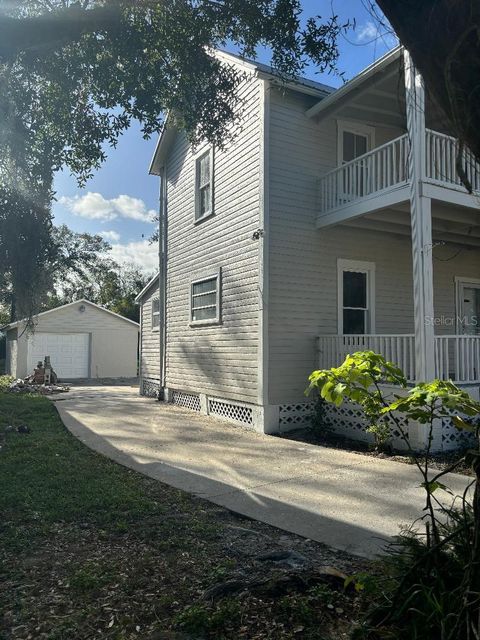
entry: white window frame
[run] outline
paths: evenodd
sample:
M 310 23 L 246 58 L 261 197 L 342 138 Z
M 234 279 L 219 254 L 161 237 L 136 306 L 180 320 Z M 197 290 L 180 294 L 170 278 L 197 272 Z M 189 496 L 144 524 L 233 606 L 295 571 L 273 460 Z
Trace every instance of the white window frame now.
M 353 121 L 341 120 L 337 120 L 337 163 L 339 168 L 345 163 L 343 160 L 343 136 L 344 132 L 352 133 L 357 135 L 361 135 L 367 138 L 367 153 L 375 147 L 375 128 L 365 124 Z
M 197 278 L 190 283 L 190 291 L 189 320 L 190 326 L 197 326 L 217 324 L 221 324 L 221 310 L 222 288 L 221 268 L 216 272 L 207 274 L 204 276 Z M 199 320 L 193 320 L 194 302 L 194 296 L 193 291 L 194 285 L 208 281 L 209 280 L 216 280 L 216 292 L 217 296 L 216 301 L 216 314 L 214 318 L 210 318 Z
M 213 147 L 203 147 L 195 156 L 194 161 L 195 207 L 195 218 L 194 223 L 197 224 L 214 215 L 214 152 Z M 200 173 L 199 169 L 200 165 L 200 160 L 208 154 L 210 163 L 210 210 L 202 215 L 200 215 L 200 186 L 199 181 L 200 177 Z
M 339 335 L 343 335 L 343 313 L 344 309 L 343 302 L 343 273 L 347 271 L 362 273 L 367 275 L 367 323 L 365 334 L 375 334 L 376 329 L 375 308 L 376 304 L 375 295 L 375 272 L 376 266 L 374 262 L 361 261 L 346 259 L 337 259 L 337 329 Z
M 151 314 L 151 328 L 152 332 L 158 332 L 160 329 L 160 301 L 159 297 L 154 297 L 153 299 L 152 297 Z M 158 316 L 158 325 L 154 326 L 154 317 Z M 158 311 L 154 311 L 154 306 L 156 300 L 158 303 Z
M 461 321 L 461 316 L 463 312 L 463 306 L 462 293 L 464 285 L 476 288 L 480 288 L 480 279 L 468 277 L 456 276 L 455 279 L 455 297 L 456 315 L 455 330 L 457 335 L 470 335 L 464 333 L 464 328 Z M 479 334 L 471 334 L 475 336 Z

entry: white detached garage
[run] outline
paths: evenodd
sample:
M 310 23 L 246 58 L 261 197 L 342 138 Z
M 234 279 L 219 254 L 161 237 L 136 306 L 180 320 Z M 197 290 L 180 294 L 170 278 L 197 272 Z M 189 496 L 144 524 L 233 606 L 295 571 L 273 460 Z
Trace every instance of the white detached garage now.
M 15 377 L 22 378 L 32 372 L 38 361 L 42 361 L 46 355 L 50 356 L 52 365 L 61 380 L 96 378 L 129 378 L 137 376 L 137 360 L 139 325 L 133 321 L 110 311 L 87 300 L 83 299 L 42 313 L 33 318 L 33 330 L 28 329 L 24 320 L 12 323 L 3 328 L 6 333 L 7 345 L 6 372 Z

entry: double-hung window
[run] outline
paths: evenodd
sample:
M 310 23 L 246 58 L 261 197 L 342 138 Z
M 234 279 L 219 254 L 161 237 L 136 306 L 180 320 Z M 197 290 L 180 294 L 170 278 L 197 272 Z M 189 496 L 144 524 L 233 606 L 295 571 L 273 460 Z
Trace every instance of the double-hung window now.
M 152 304 L 151 321 L 152 331 L 158 331 L 160 323 L 160 305 L 159 298 L 155 298 L 152 300 Z
M 213 151 L 211 148 L 202 153 L 196 158 L 195 165 L 195 220 L 198 221 L 213 214 Z
M 338 260 L 338 328 L 339 334 L 365 334 L 374 333 L 374 281 L 375 267 L 374 263 L 345 260 Z
M 371 127 L 358 123 L 351 123 L 338 121 L 338 165 L 342 166 L 364 155 L 373 148 L 375 130 Z M 343 197 L 348 200 L 352 197 L 361 197 L 368 194 L 368 167 L 365 160 L 357 163 L 340 175 L 342 175 L 340 187 Z
M 216 275 L 192 282 L 191 287 L 191 315 L 190 320 L 191 324 L 207 324 L 220 322 L 220 304 L 221 274 L 219 271 Z

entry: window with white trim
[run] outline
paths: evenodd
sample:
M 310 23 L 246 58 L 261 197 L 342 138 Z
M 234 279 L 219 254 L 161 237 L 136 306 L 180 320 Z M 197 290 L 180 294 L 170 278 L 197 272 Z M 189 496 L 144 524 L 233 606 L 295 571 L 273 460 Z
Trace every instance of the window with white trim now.
M 220 272 L 214 276 L 192 282 L 191 287 L 191 316 L 190 320 L 192 324 L 213 323 L 220 322 Z
M 159 298 L 152 299 L 152 304 L 151 321 L 152 331 L 158 331 L 160 323 L 160 303 Z
M 213 150 L 210 148 L 197 157 L 195 163 L 195 221 L 200 220 L 213 214 Z
M 374 322 L 374 279 L 375 267 L 374 263 L 344 260 L 338 260 L 338 328 L 339 334 L 365 334 L 374 333 L 375 329 Z
M 338 121 L 338 164 L 342 165 L 351 161 L 363 155 L 372 149 L 374 145 L 375 128 L 360 123 Z

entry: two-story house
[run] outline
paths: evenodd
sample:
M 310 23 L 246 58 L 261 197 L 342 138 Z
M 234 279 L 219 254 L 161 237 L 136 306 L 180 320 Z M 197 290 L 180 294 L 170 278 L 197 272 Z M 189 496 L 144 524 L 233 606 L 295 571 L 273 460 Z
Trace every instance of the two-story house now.
M 348 352 L 373 348 L 401 366 L 410 380 L 451 379 L 477 393 L 480 382 L 480 209 L 476 193 L 480 188 L 480 168 L 466 150 L 461 161 L 475 193 L 470 194 L 458 178 L 456 164 L 459 146 L 424 89 L 422 81 L 402 48 L 396 48 L 337 90 L 305 79 L 284 84 L 265 66 L 219 53 L 248 74 L 240 89 L 244 101 L 234 142 L 221 151 L 206 144 L 193 150 L 182 133 L 167 125 L 160 138 L 150 169 L 161 181 L 159 277 L 139 296 L 142 312 L 142 354 L 142 391 L 161 390 L 162 398 L 200 412 L 232 419 L 270 434 L 306 423 L 314 402 L 303 394 L 311 370 L 338 365 Z M 351 437 L 364 437 L 360 412 L 352 405 L 328 409 L 335 428 Z M 454 447 L 457 433 L 447 421 L 436 429 L 434 448 Z M 420 448 L 425 442 L 425 432 L 418 428 L 411 441 Z

